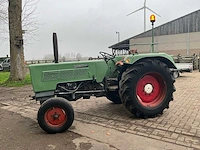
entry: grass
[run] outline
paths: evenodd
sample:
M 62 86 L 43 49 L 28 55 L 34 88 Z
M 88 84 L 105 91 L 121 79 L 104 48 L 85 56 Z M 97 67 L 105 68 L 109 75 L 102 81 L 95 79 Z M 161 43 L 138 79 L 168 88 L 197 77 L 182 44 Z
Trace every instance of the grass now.
M 31 84 L 31 79 L 30 74 L 27 74 L 24 80 L 20 81 L 8 81 L 10 74 L 10 72 L 0 72 L 0 86 L 16 87 L 20 87 L 22 86 Z

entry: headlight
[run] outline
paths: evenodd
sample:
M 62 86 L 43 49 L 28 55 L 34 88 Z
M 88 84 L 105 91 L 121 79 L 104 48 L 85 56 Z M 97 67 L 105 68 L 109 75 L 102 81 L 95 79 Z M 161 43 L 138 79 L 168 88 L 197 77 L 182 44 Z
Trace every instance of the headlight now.
M 130 59 L 126 59 L 125 61 L 126 63 L 130 63 Z

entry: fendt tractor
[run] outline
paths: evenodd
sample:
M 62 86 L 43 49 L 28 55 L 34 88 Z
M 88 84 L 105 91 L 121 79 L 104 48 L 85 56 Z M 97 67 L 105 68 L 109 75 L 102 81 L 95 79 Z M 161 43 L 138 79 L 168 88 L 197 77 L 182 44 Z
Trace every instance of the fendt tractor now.
M 173 98 L 173 93 L 175 90 L 174 83 L 175 81 L 172 70 L 176 69 L 175 64 L 171 56 L 164 53 L 131 54 L 125 55 L 117 55 L 117 56 L 104 52 L 100 52 L 103 59 L 83 61 L 65 62 L 59 62 L 58 57 L 57 34 L 53 33 L 54 60 L 52 63 L 34 64 L 29 66 L 34 94 L 33 98 L 40 102 L 41 105 L 38 111 L 37 119 L 41 128 L 48 133 L 56 133 L 63 132 L 69 128 L 72 124 L 74 119 L 74 111 L 72 106 L 68 101 L 75 101 L 79 99 L 90 99 L 91 96 L 104 97 L 116 104 L 122 104 L 134 115 L 139 118 L 151 118 L 162 114 L 164 109 L 169 107 L 169 103 Z

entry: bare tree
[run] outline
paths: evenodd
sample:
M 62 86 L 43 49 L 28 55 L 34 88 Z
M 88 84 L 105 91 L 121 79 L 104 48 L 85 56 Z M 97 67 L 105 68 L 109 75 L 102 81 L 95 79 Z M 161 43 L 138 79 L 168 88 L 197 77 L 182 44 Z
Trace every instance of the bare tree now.
M 23 43 L 22 30 L 22 18 L 21 20 L 22 12 L 22 0 L 9 0 L 8 12 L 9 20 L 9 29 L 10 47 L 10 56 L 11 60 L 10 71 L 10 75 L 9 80 L 11 81 L 15 81 L 22 80 L 25 78 L 25 74 L 24 55 Z
M 35 12 L 37 8 L 37 3 L 38 5 L 39 0 L 24 0 L 22 11 L 22 23 L 23 33 L 25 37 L 25 40 L 26 44 L 30 42 L 31 40 L 35 40 L 35 38 L 37 35 L 37 30 L 39 25 L 37 19 L 37 14 Z
M 28 40 L 33 39 L 34 35 L 35 36 L 37 28 L 38 28 L 37 23 L 37 18 L 34 13 L 37 7 L 38 0 L 0 0 L 0 38 L 4 40 L 8 39 L 8 35 L 9 35 L 10 47 L 10 57 L 11 61 L 10 74 L 9 80 L 11 81 L 15 81 L 22 80 L 25 78 L 25 74 L 24 55 L 24 41 L 23 34 L 26 33 L 26 44 L 27 42 L 27 38 Z M 8 25 L 9 23 L 9 27 L 8 29 Z
M 52 60 L 53 62 L 54 58 L 54 55 L 52 54 L 46 54 L 43 59 L 46 60 Z
M 0 20 L 3 22 L 8 23 L 7 20 L 8 20 L 7 11 L 7 6 L 6 8 L 7 4 L 7 1 L 5 0 L 0 0 Z
M 6 36 L 7 33 L 8 35 L 8 25 L 7 27 L 8 23 L 8 18 L 7 9 L 7 5 L 8 5 L 6 0 L 0 0 L 0 37 L 1 41 L 5 41 L 3 40 L 7 39 Z
M 46 60 L 52 60 L 53 63 L 54 60 L 54 55 L 52 54 L 46 54 L 43 59 Z M 68 60 L 67 59 L 66 57 L 61 55 L 60 53 L 58 56 L 60 62 L 64 62 Z
M 58 57 L 59 57 L 59 61 L 62 62 L 70 61 L 74 61 L 79 60 L 77 61 L 83 60 L 87 60 L 88 58 L 87 57 L 85 58 L 84 59 L 80 53 L 75 54 L 77 53 L 66 53 L 63 55 L 59 54 Z M 46 54 L 43 59 L 46 60 L 54 60 L 54 55 L 52 54 Z
M 39 0 L 22 0 L 22 32 L 24 36 L 25 44 L 29 43 L 32 41 L 30 40 L 35 40 L 35 38 L 37 35 L 37 30 L 39 25 L 37 19 L 37 14 L 35 13 L 37 8 L 37 3 L 38 5 Z M 3 40 L 3 41 L 8 39 L 8 35 L 9 31 L 8 26 L 9 21 L 8 20 L 8 13 L 7 9 L 8 5 L 8 0 L 0 0 L 0 39 Z
M 82 55 L 79 53 L 77 53 L 76 56 L 76 60 L 80 61 L 82 59 Z

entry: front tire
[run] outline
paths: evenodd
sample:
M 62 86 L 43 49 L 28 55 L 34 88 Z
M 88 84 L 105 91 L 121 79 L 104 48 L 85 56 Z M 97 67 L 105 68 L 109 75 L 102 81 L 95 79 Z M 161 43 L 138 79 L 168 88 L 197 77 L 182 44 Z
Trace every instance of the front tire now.
M 38 123 L 41 128 L 48 133 L 52 134 L 53 133 L 60 133 L 65 131 L 72 125 L 74 118 L 74 112 L 73 108 L 69 102 L 63 98 L 57 97 L 53 98 L 51 98 L 46 101 L 43 103 L 42 104 L 38 111 L 37 117 Z
M 130 67 L 122 74 L 122 78 L 119 83 L 120 87 L 120 92 L 119 92 L 122 102 L 127 109 L 137 117 L 141 118 L 145 118 L 154 117 L 158 115 L 163 113 L 164 108 L 169 108 L 169 102 L 174 99 L 173 98 L 173 93 L 175 90 L 174 84 L 173 84 L 175 81 L 167 65 L 162 62 L 158 60 L 153 60 L 147 59 L 149 60 L 144 60 L 141 62 L 135 64 L 131 67 Z

